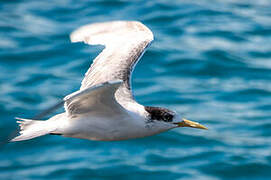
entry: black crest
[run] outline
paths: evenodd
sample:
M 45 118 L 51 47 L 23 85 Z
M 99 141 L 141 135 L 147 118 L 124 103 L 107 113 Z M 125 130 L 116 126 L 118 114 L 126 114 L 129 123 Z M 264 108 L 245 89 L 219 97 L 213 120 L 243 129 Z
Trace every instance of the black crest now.
M 155 107 L 145 106 L 145 110 L 149 113 L 150 120 L 155 120 L 168 122 L 172 122 L 173 120 L 173 118 L 175 114 L 174 112 L 169 110 L 165 108 Z

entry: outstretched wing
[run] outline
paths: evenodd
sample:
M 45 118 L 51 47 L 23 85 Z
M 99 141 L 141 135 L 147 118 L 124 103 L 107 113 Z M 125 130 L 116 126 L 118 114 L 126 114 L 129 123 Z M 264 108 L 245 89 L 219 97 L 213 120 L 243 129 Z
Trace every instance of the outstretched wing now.
M 116 98 L 119 100 L 130 100 L 134 98 L 131 91 L 131 75 L 134 67 L 142 55 L 143 55 L 144 51 L 153 39 L 153 34 L 146 26 L 139 22 L 135 21 L 115 21 L 111 22 L 98 23 L 92 24 L 81 27 L 73 32 L 70 37 L 72 42 L 84 42 L 91 45 L 95 45 L 100 44 L 105 46 L 105 49 L 96 57 L 88 71 L 86 72 L 85 77 L 82 82 L 80 90 L 108 81 L 119 79 L 123 81 L 123 83 L 120 87 L 116 93 Z
M 139 22 L 135 21 L 113 21 L 111 22 L 97 23 L 84 26 L 74 31 L 70 37 L 72 42 L 84 42 L 91 45 L 96 45 L 100 44 L 105 46 L 105 49 L 96 57 L 88 71 L 86 73 L 81 85 L 80 90 L 68 96 L 61 102 L 37 115 L 35 118 L 40 119 L 59 108 L 64 104 L 65 108 L 69 115 L 87 112 L 90 106 L 94 108 L 94 105 L 89 104 L 89 97 L 85 95 L 92 90 L 100 87 L 104 82 L 105 88 L 108 87 L 105 83 L 111 82 L 117 79 L 122 80 L 122 83 L 115 87 L 115 98 L 117 98 L 110 101 L 115 103 L 115 99 L 119 103 L 123 104 L 128 101 L 132 101 L 133 97 L 131 90 L 131 75 L 134 67 L 146 49 L 153 39 L 153 34 L 146 26 Z M 77 98 L 71 97 L 77 93 L 81 96 L 76 95 Z M 94 102 L 100 101 L 97 98 Z M 102 92 L 102 88 L 98 91 Z M 92 99 L 94 96 L 92 93 Z

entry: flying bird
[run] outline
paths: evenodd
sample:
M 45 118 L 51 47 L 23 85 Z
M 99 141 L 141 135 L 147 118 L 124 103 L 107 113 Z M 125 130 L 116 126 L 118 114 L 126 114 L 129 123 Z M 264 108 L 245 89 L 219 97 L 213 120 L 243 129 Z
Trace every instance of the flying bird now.
M 103 141 L 113 141 L 144 137 L 160 133 L 178 127 L 189 127 L 203 129 L 207 129 L 206 127 L 196 122 L 190 121 L 180 117 L 176 112 L 165 108 L 159 107 L 144 106 L 136 102 L 133 96 L 131 85 L 131 77 L 134 67 L 154 38 L 150 29 L 140 22 L 134 21 L 114 21 L 110 22 L 96 23 L 83 26 L 71 33 L 70 37 L 72 42 L 83 42 L 90 45 L 104 45 L 105 47 L 101 53 L 95 58 L 91 66 L 86 73 L 79 90 L 65 97 L 60 104 L 63 103 L 65 108 L 65 112 L 56 115 L 45 121 L 28 119 L 17 118 L 20 128 L 20 134 L 10 141 L 22 141 L 49 134 L 54 135 L 60 135 L 66 137 L 78 138 Z

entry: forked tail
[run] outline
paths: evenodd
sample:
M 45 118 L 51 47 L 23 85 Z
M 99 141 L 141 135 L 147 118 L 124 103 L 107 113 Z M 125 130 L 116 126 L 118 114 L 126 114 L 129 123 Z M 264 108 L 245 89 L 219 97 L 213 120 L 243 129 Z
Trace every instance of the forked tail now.
M 20 135 L 10 140 L 13 141 L 19 141 L 28 140 L 37 137 L 45 135 L 51 132 L 47 125 L 48 121 L 32 120 L 28 119 L 16 118 L 18 120 L 17 123 L 19 123 L 20 129 L 19 134 L 20 132 Z

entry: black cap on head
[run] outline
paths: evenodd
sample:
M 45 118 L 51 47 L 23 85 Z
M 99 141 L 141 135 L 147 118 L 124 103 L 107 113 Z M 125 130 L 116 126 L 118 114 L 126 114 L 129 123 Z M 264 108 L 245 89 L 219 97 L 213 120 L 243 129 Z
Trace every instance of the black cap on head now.
M 170 110 L 165 108 L 157 107 L 145 106 L 145 110 L 149 113 L 149 119 L 151 120 L 155 120 L 167 122 L 172 122 L 175 114 L 176 113 Z

